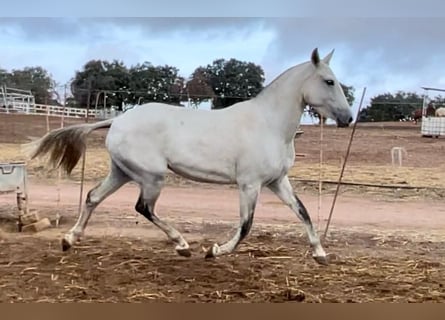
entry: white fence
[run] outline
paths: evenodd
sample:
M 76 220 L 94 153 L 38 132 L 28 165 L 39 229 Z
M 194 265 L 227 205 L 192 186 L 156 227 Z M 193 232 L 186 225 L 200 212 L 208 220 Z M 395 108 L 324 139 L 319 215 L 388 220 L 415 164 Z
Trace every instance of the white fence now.
M 15 88 L 11 88 L 4 86 L 0 86 L 0 96 L 1 100 L 0 105 L 5 107 L 7 111 L 10 108 L 14 108 L 14 106 L 22 107 L 31 106 L 35 104 L 35 99 L 30 90 L 24 90 Z
M 73 108 L 60 106 L 56 106 L 37 104 L 32 105 L 25 103 L 15 103 L 14 105 L 6 107 L 0 108 L 0 112 L 7 113 L 32 114 L 30 115 L 34 115 L 51 116 L 74 118 L 85 118 L 87 114 L 87 110 L 82 108 Z M 90 109 L 88 113 L 88 118 L 105 119 L 112 118 L 122 113 L 114 109 L 97 109 L 99 110 Z

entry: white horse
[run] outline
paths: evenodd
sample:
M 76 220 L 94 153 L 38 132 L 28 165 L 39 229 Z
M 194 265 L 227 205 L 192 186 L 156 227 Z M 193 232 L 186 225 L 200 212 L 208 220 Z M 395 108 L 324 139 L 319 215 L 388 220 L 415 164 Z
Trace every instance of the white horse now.
M 441 107 L 435 110 L 435 116 L 438 117 L 445 117 L 445 108 L 443 107 Z
M 147 103 L 109 120 L 88 124 L 81 124 L 54 130 L 35 142 L 28 144 L 31 158 L 48 154 L 51 165 L 62 166 L 69 175 L 85 151 L 87 135 L 95 129 L 110 128 L 105 142 L 111 159 L 111 167 L 107 177 L 99 184 L 89 191 L 82 211 L 75 225 L 67 232 L 62 240 L 62 249 L 66 251 L 83 236 L 88 221 L 93 211 L 103 200 L 128 182 L 135 181 L 140 187 L 140 195 L 134 209 L 162 230 L 176 245 L 177 254 L 187 257 L 191 255 L 188 244 L 179 231 L 156 215 L 155 205 L 163 186 L 164 176 L 168 169 L 186 178 L 197 181 L 221 184 L 238 184 L 240 199 L 240 224 L 234 236 L 222 245 L 214 244 L 206 254 L 206 258 L 231 253 L 248 234 L 251 228 L 258 195 L 263 187 L 269 188 L 293 211 L 304 224 L 313 252 L 313 257 L 319 264 L 327 264 L 326 254 L 304 205 L 294 193 L 286 173 L 293 165 L 295 156 L 294 141 L 305 106 L 310 105 L 321 115 L 334 119 L 339 127 L 348 126 L 352 121 L 352 114 L 339 82 L 329 66 L 333 51 L 321 60 L 315 48 L 310 61 L 292 67 L 279 76 L 254 98 L 220 110 L 192 110 L 159 103 Z

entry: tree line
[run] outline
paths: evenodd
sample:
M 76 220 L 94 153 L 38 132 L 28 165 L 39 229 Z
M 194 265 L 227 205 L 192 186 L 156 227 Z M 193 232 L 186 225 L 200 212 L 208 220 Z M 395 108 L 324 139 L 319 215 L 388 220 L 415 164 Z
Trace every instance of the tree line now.
M 187 79 L 179 75 L 179 68 L 167 65 L 156 66 L 148 62 L 128 67 L 121 61 L 92 60 L 87 62 L 81 70 L 77 71 L 69 85 L 71 96 L 66 100 L 69 106 L 82 108 L 97 104 L 104 107 L 114 106 L 119 109 L 123 104 L 138 104 L 156 101 L 177 105 L 185 101 L 189 101 L 195 105 L 207 100 L 212 100 L 212 107 L 216 109 L 229 106 L 237 102 L 249 99 L 257 95 L 264 87 L 264 71 L 260 66 L 250 62 L 241 61 L 234 59 L 217 59 L 210 64 L 196 68 L 192 75 Z M 59 97 L 53 97 L 57 86 L 49 73 L 41 67 L 28 67 L 21 70 L 13 70 L 9 72 L 0 68 L 0 84 L 20 89 L 29 90 L 34 94 L 36 103 L 60 103 Z
M 394 93 L 386 93 L 377 95 L 371 98 L 369 105 L 361 110 L 358 121 L 363 122 L 401 121 L 411 120 L 414 116 L 414 111 L 422 109 L 423 105 L 424 96 L 413 92 L 398 91 Z M 428 104 L 436 105 L 436 108 L 445 105 L 445 98 L 440 95 L 428 99 Z
M 67 106 L 85 108 L 87 104 L 91 106 L 98 105 L 102 108 L 114 106 L 119 110 L 123 104 L 138 104 L 156 101 L 181 106 L 181 102 L 190 102 L 196 106 L 205 101 L 211 101 L 213 109 L 225 108 L 236 103 L 256 96 L 264 87 L 265 75 L 261 66 L 254 63 L 232 59 L 217 59 L 209 64 L 197 67 L 187 79 L 179 75 L 179 69 L 173 66 L 161 65 L 156 66 L 149 62 L 138 64 L 128 67 L 122 61 L 90 60 L 80 70 L 75 72 L 74 76 L 69 84 L 70 94 L 66 101 Z M 62 100 L 56 89 L 61 87 L 52 78 L 48 71 L 39 66 L 9 71 L 0 68 L 0 85 L 32 91 L 37 104 L 61 104 Z M 384 93 L 371 98 L 370 102 L 361 112 L 358 120 L 363 122 L 370 121 L 394 121 L 409 118 L 415 110 L 421 108 L 424 97 L 416 93 L 399 91 L 395 93 Z M 347 99 L 351 107 L 355 100 L 355 87 L 341 84 Z M 320 118 L 309 106 L 308 110 L 311 117 Z M 433 99 L 439 104 L 443 104 L 444 99 L 440 96 Z

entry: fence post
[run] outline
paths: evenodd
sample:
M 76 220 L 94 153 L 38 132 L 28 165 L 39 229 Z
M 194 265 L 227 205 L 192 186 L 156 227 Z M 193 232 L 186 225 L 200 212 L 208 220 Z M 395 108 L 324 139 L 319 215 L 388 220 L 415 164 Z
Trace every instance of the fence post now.
M 80 190 L 79 203 L 78 214 L 80 215 L 82 208 L 83 193 L 84 185 L 84 179 L 86 160 L 86 151 L 85 151 L 82 158 L 81 177 Z M 89 82 L 87 103 L 86 114 L 85 122 L 88 123 L 88 116 L 90 104 L 91 94 L 91 79 Z

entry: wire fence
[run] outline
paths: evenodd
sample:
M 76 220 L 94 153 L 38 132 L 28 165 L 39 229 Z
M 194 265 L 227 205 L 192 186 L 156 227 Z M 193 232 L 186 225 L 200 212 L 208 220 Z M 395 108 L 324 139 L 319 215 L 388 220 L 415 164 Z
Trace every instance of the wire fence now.
M 88 88 L 84 86 L 75 87 L 70 83 L 54 85 L 53 90 L 58 99 L 42 104 L 35 103 L 34 97 L 15 98 L 8 100 L 1 96 L 6 97 L 5 89 L 0 94 L 0 111 L 8 113 L 21 113 L 41 115 L 105 119 L 116 116 L 138 105 L 151 102 L 158 102 L 196 109 L 202 108 L 207 109 L 218 108 L 218 99 L 232 99 L 232 103 L 251 99 L 253 96 L 242 95 L 208 94 L 190 93 L 185 85 L 180 91 L 167 91 L 163 88 L 146 90 L 131 90 L 125 87 L 115 90 Z M 372 99 L 372 103 L 392 107 L 400 106 L 404 111 L 394 117 L 393 121 L 411 121 L 416 120 L 412 112 L 423 108 L 423 101 L 415 98 L 413 100 L 407 99 L 397 101 L 393 100 Z M 318 116 L 309 106 L 305 111 L 304 117 L 319 123 Z M 363 122 L 373 121 L 360 115 L 358 121 Z M 431 126 L 438 127 L 437 122 L 442 127 L 442 121 L 432 121 Z M 79 95 L 84 95 L 83 105 L 79 105 Z M 443 101 L 439 101 L 437 108 L 444 106 Z M 405 109 L 414 110 L 409 113 Z M 72 91 L 76 92 L 77 99 Z M 425 98 L 425 94 L 419 97 Z M 366 110 L 368 106 L 362 108 Z M 444 131 L 440 129 L 440 134 Z

